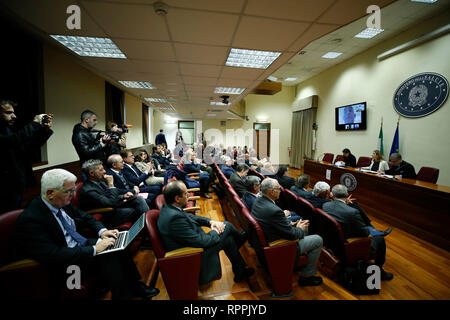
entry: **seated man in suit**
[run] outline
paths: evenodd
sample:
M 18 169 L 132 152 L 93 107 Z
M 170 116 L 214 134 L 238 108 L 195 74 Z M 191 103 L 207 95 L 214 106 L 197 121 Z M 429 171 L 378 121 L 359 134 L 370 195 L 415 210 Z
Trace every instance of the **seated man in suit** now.
M 247 239 L 243 233 L 239 233 L 233 225 L 228 222 L 213 221 L 208 218 L 188 214 L 181 209 L 186 205 L 188 196 L 187 189 L 183 182 L 179 181 L 172 181 L 164 188 L 164 197 L 167 204 L 161 209 L 157 224 L 165 250 L 170 251 L 185 247 L 205 248 L 201 255 L 201 264 L 199 284 L 206 284 L 218 278 L 221 269 L 218 251 L 224 250 L 228 258 L 231 262 L 235 282 L 240 282 L 254 274 L 254 269 L 250 268 L 246 268 L 246 264 L 239 252 L 239 249 Z M 201 226 L 209 227 L 212 229 L 209 233 L 205 233 Z
M 112 176 L 104 174 L 106 173 L 100 160 L 88 160 L 82 164 L 82 169 L 88 179 L 83 185 L 79 195 L 80 206 L 82 210 L 88 210 L 107 207 L 114 208 L 114 211 L 103 214 L 105 220 L 105 225 L 110 226 L 116 226 L 126 222 L 135 222 L 142 213 L 146 212 L 150 209 L 142 197 L 137 197 L 131 192 L 125 190 L 119 191 L 114 185 L 114 180 Z
M 296 184 L 289 189 L 298 196 L 307 199 L 312 196 L 312 192 L 305 189 L 309 186 L 310 182 L 310 176 L 306 174 L 302 174 L 297 177 L 295 183 Z
M 247 188 L 245 180 L 244 180 L 248 173 L 249 169 L 249 168 L 246 164 L 242 163 L 236 166 L 236 171 L 230 176 L 229 181 L 231 185 L 234 189 L 240 198 L 244 195 L 243 194 L 247 191 Z
M 331 201 L 330 185 L 327 183 L 322 181 L 318 181 L 314 186 L 311 196 L 307 199 L 315 208 L 319 208 L 322 209 L 323 204 L 327 202 Z
M 76 176 L 62 168 L 45 171 L 41 179 L 41 195 L 35 198 L 18 218 L 14 227 L 13 235 L 15 250 L 19 258 L 31 258 L 36 260 L 49 270 L 50 281 L 49 285 L 50 293 L 53 299 L 58 298 L 59 290 L 66 286 L 67 276 L 66 270 L 69 265 L 77 265 L 81 270 L 81 274 L 83 278 L 88 274 L 94 273 L 99 281 L 108 290 L 112 290 L 112 299 L 128 299 L 140 296 L 149 298 L 158 294 L 158 289 L 148 287 L 139 281 L 141 277 L 133 262 L 132 258 L 127 250 L 97 255 L 114 244 L 118 234 L 118 230 L 107 230 L 100 221 L 78 209 L 71 203 L 72 195 L 75 190 Z M 79 234 L 77 230 L 88 229 L 96 233 L 97 237 L 88 239 Z
M 199 173 L 199 179 L 201 195 L 209 200 L 213 198 L 207 194 L 209 190 L 210 176 L 208 172 L 202 170 L 201 164 L 197 161 L 196 161 L 194 152 L 190 148 L 185 154 L 185 160 L 183 166 L 183 170 L 187 173 Z
M 146 185 L 144 181 L 155 173 L 155 172 L 150 161 L 147 165 L 147 171 L 143 172 L 140 171 L 135 164 L 135 158 L 131 151 L 127 150 L 123 150 L 120 155 L 124 162 L 122 173 L 125 179 L 129 184 L 131 186 L 138 186 L 141 192 L 145 192 L 150 194 L 156 198 L 156 196 L 162 193 L 162 184 L 158 183 L 151 185 Z
M 322 284 L 322 277 L 315 276 L 317 269 L 317 263 L 320 255 L 323 242 L 321 237 L 317 235 L 308 235 L 307 229 L 309 225 L 309 220 L 300 220 L 294 225 L 287 219 L 284 211 L 274 203 L 279 197 L 281 191 L 281 187 L 276 179 L 266 178 L 261 184 L 261 188 L 262 196 L 257 198 L 253 205 L 251 213 L 259 223 L 263 231 L 267 241 L 270 242 L 280 239 L 294 240 L 299 239 L 297 251 L 297 260 L 301 254 L 307 253 L 308 263 L 302 270 L 302 274 L 299 278 L 299 286 L 316 286 Z
M 347 188 L 343 185 L 335 185 L 332 190 L 332 193 L 335 200 L 331 202 L 328 202 L 323 205 L 323 210 L 333 216 L 341 226 L 344 233 L 345 238 L 362 237 L 369 236 L 371 232 L 366 224 L 361 217 L 361 216 L 357 209 L 350 207 L 346 202 L 348 198 Z M 379 266 L 381 270 L 381 280 L 391 280 L 393 277 L 392 273 L 384 271 L 382 267 L 385 262 L 386 248 L 384 237 L 381 235 L 377 235 L 372 238 L 372 246 L 371 255 L 376 253 L 375 264 Z
M 246 185 L 247 187 L 247 191 L 243 194 L 242 199 L 243 202 L 246 206 L 250 213 L 251 212 L 254 202 L 259 195 L 260 191 L 260 178 L 252 175 L 247 177 Z
M 390 157 L 390 161 L 392 162 L 392 168 L 386 171 L 385 170 L 385 174 L 392 175 L 396 177 L 397 178 L 403 178 L 416 179 L 416 175 L 414 167 L 409 163 L 403 160 L 401 154 L 397 153 L 393 153 Z
M 224 159 L 225 164 L 221 164 L 220 168 L 222 172 L 226 177 L 228 179 L 230 179 L 231 175 L 236 172 L 235 171 L 232 167 L 233 163 L 233 160 L 230 158 L 228 157 Z
M 169 169 L 170 167 L 174 167 L 174 165 L 169 159 L 164 156 L 163 152 L 162 148 L 163 149 L 161 145 L 157 145 L 155 150 L 154 148 L 151 157 L 157 160 L 161 167 L 161 168 L 165 169 Z M 179 158 L 178 157 L 178 153 L 175 152 L 174 155 L 175 159 Z
M 161 193 L 160 188 L 155 188 L 155 190 L 149 190 L 154 192 L 141 192 L 140 188 L 136 185 L 132 186 L 125 178 L 122 171 L 124 167 L 124 162 L 122 157 L 118 154 L 114 154 L 109 156 L 107 160 L 107 165 L 110 167 L 106 170 L 106 174 L 113 176 L 114 186 L 119 189 L 119 192 L 123 193 L 130 192 L 135 195 L 143 197 L 149 207 L 154 199 Z
M 277 172 L 275 177 L 278 181 L 282 187 L 289 190 L 291 187 L 295 185 L 295 179 L 291 177 L 288 176 L 289 169 L 288 168 L 286 165 L 280 165 Z

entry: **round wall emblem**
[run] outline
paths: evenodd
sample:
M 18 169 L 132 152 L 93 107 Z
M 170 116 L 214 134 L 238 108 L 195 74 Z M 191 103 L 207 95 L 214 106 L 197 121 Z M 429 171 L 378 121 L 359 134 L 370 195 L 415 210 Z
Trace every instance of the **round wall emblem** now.
M 340 183 L 345 186 L 347 187 L 348 191 L 352 191 L 356 189 L 357 185 L 357 181 L 355 177 L 351 174 L 349 173 L 345 173 L 341 175 L 340 179 Z
M 394 108 L 400 115 L 412 118 L 425 116 L 437 110 L 443 105 L 447 98 L 449 85 L 447 79 L 441 75 L 436 73 L 421 73 L 409 78 L 400 85 L 394 94 L 393 101 Z

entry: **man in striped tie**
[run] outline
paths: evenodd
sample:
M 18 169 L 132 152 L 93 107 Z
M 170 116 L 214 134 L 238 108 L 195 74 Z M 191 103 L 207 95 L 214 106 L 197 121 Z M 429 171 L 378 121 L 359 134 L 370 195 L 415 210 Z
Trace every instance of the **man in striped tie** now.
M 65 285 L 68 276 L 66 272 L 68 266 L 77 265 L 81 271 L 81 279 L 86 279 L 86 274 L 91 277 L 93 273 L 105 290 L 112 290 L 112 299 L 128 299 L 140 296 L 141 297 L 149 298 L 159 293 L 157 289 L 148 287 L 143 283 L 139 281 L 141 277 L 133 261 L 131 256 L 127 250 L 101 255 L 97 255 L 114 244 L 118 234 L 118 230 L 107 230 L 100 221 L 78 209 L 71 204 L 72 195 L 75 191 L 76 176 L 64 169 L 54 169 L 45 172 L 41 180 L 41 195 L 35 198 L 18 218 L 15 225 L 13 237 L 17 259 L 30 258 L 36 260 L 49 270 L 49 288 L 52 298 L 58 298 Z M 87 238 L 80 234 L 80 230 L 90 229 L 97 237 Z

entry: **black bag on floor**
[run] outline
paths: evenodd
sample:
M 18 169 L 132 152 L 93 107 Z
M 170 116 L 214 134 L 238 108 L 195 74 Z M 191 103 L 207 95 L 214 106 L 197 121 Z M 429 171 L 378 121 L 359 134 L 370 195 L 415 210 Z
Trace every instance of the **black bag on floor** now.
M 359 260 L 355 266 L 349 266 L 344 269 L 342 281 L 345 288 L 354 294 L 360 295 L 379 294 L 380 290 L 375 288 L 370 289 L 366 281 L 374 274 L 367 272 L 367 268 L 372 265 L 375 265 L 372 263 L 370 263 L 363 260 Z

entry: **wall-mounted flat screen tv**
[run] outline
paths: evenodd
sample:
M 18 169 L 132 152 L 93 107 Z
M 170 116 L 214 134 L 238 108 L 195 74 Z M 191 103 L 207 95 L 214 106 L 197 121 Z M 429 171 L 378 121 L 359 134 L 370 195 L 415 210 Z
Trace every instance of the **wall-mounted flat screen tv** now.
M 367 106 L 366 102 L 358 103 L 339 107 L 335 108 L 335 129 L 340 131 L 366 130 L 367 123 L 366 118 Z

